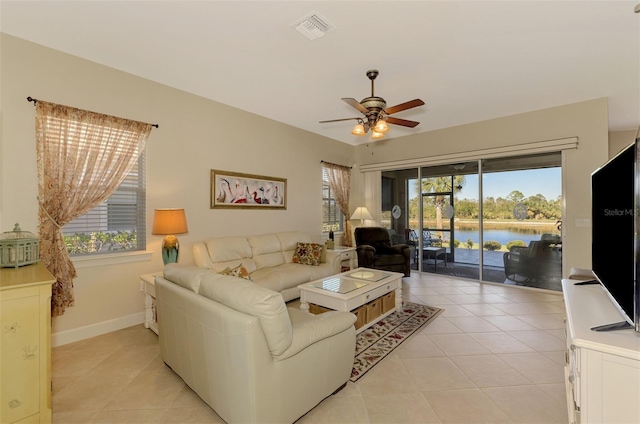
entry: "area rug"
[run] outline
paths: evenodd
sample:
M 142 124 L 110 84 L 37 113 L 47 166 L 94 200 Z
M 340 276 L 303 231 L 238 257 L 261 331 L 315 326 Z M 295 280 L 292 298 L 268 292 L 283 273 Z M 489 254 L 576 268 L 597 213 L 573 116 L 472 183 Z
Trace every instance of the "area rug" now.
M 443 309 L 436 308 L 410 302 L 403 302 L 401 309 L 389 315 L 356 336 L 356 349 L 353 369 L 351 374 L 350 381 L 355 382 L 363 376 L 385 357 L 417 331 L 433 320 Z

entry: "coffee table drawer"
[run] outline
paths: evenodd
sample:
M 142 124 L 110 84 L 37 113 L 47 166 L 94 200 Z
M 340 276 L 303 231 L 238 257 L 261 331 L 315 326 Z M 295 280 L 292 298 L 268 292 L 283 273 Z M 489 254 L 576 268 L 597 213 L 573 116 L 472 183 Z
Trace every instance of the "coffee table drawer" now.
M 382 296 L 387 293 L 396 289 L 396 285 L 392 283 L 389 283 L 384 285 L 362 295 L 362 303 L 366 303 L 371 301 Z

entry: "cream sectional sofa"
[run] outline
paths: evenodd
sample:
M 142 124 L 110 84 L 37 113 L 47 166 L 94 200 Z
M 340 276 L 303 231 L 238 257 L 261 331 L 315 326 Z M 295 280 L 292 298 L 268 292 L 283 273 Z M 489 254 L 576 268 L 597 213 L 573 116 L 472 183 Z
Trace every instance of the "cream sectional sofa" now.
M 348 312 L 333 311 L 318 315 L 287 307 L 281 294 L 241 278 L 223 275 L 200 267 L 168 263 L 164 270 L 164 275 L 155 278 L 161 359 L 175 372 L 227 423 L 292 423 L 344 385 L 350 377 L 354 361 L 355 343 L 355 316 Z
M 297 286 L 321 278 L 340 273 L 341 265 L 340 254 L 332 250 L 326 250 L 326 261 L 317 266 L 292 263 L 292 259 L 298 242 L 307 243 L 312 243 L 311 235 L 298 231 L 292 231 L 250 236 L 242 236 L 211 238 L 193 245 L 195 263 L 198 267 L 207 268 L 220 272 L 227 268 L 234 268 L 241 264 L 247 269 L 253 282 L 268 289 L 281 293 L 286 302 L 300 297 L 300 292 Z

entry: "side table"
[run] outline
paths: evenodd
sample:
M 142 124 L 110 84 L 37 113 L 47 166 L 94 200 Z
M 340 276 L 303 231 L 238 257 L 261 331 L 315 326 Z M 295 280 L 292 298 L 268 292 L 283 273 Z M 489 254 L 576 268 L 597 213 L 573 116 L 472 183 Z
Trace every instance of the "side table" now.
M 341 258 L 341 262 L 349 261 L 349 270 L 353 270 L 357 268 L 357 261 L 356 248 L 347 246 L 336 246 L 333 250 L 339 253 Z
M 446 248 L 442 247 L 423 247 L 423 260 L 425 263 L 429 263 L 433 262 L 434 266 L 434 272 L 437 273 L 437 268 L 438 262 L 444 262 L 444 266 L 447 267 L 447 257 Z M 437 258 L 441 255 L 444 255 L 444 260 Z
M 155 301 L 156 297 L 155 292 L 155 277 L 163 275 L 162 271 L 157 273 L 152 273 L 139 276 L 140 282 L 140 291 L 145 292 L 145 316 L 144 327 L 150 329 L 158 335 L 158 328 L 155 305 Z

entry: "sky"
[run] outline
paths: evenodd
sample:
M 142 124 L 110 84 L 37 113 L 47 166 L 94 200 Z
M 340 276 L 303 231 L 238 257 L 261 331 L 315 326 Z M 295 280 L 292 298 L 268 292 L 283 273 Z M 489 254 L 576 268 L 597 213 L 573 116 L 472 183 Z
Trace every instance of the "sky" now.
M 561 179 L 561 167 L 551 168 L 529 170 L 500 172 L 484 174 L 483 197 L 506 198 L 512 191 L 517 190 L 521 192 L 525 198 L 541 194 L 548 200 L 555 199 L 562 194 Z M 462 190 L 456 194 L 458 199 L 478 199 L 478 180 L 477 176 L 466 176 L 465 184 Z M 410 189 L 410 193 L 415 193 L 415 190 Z
M 513 171 L 484 174 L 483 197 L 506 198 L 512 191 L 516 190 L 521 191 L 525 198 L 541 194 L 548 200 L 552 200 L 560 196 L 562 191 L 561 182 L 561 167 L 531 170 Z M 467 177 L 464 188 L 456 195 L 460 199 L 478 199 L 478 177 Z

